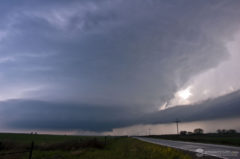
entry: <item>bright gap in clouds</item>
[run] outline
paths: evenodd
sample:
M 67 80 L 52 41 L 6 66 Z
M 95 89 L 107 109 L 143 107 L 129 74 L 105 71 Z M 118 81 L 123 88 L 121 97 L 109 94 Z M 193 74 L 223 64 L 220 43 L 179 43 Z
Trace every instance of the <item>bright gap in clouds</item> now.
M 191 87 L 187 87 L 186 89 L 182 90 L 181 90 L 178 92 L 177 93 L 178 96 L 184 100 L 187 100 L 191 95 L 192 97 L 192 93 L 190 91 Z
M 187 86 L 187 87 L 176 92 L 173 99 L 166 105 L 164 109 L 175 106 L 180 105 L 186 105 L 191 103 L 191 98 L 195 96 L 194 95 L 192 92 L 193 86 L 191 85 L 189 86 Z
M 240 51 L 239 53 L 240 47 L 239 45 L 240 41 L 240 31 L 235 34 L 235 37 L 230 41 L 225 41 L 225 47 L 229 53 L 229 57 L 224 61 L 214 68 L 212 68 L 202 73 L 195 76 L 185 83 L 181 90 L 179 90 L 175 93 L 174 98 L 162 105 L 160 109 L 161 110 L 175 106 L 181 105 L 192 104 L 196 103 L 213 98 L 215 98 L 235 91 L 240 89 L 240 85 L 239 81 L 240 75 L 240 61 L 239 63 L 240 55 Z
M 161 107 L 160 105 L 159 110 L 163 110 L 168 108 L 171 107 L 178 105 L 183 105 L 190 104 L 190 102 L 189 97 L 190 99 L 193 95 L 191 91 L 192 90 L 192 86 L 189 86 L 184 89 L 180 90 L 175 93 L 174 98 L 168 103 L 169 102 L 165 102 Z

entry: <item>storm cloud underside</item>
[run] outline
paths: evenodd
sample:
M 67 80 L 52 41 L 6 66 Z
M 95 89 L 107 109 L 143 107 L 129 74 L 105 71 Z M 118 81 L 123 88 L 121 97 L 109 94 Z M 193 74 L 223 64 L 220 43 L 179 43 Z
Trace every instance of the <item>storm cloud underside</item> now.
M 209 98 L 216 98 L 221 95 L 225 95 L 239 89 L 237 68 L 239 68 L 237 58 L 239 54 L 237 45 L 239 41 L 240 29 L 239 31 L 240 2 L 231 0 L 218 0 L 193 2 L 189 0 L 178 1 L 154 0 L 147 1 L 141 0 L 124 1 L 120 0 L 112 1 L 108 0 L 98 1 L 33 1 L 25 1 L 20 2 L 16 1 L 3 1 L 0 8 L 1 21 L 0 26 L 0 83 L 1 87 L 0 98 L 1 102 L 0 106 L 1 122 L 7 127 L 23 128 L 58 129 L 73 129 L 99 131 L 141 123 L 154 123 L 171 120 L 163 114 L 173 109 L 184 109 L 188 110 L 205 108 L 211 112 L 211 106 L 207 107 L 200 102 Z M 163 111 L 158 111 L 159 107 L 166 103 L 168 107 L 186 104 L 176 99 L 176 92 L 188 86 L 192 87 L 193 96 L 188 101 L 189 107 L 177 107 Z M 233 112 L 222 111 L 216 117 L 229 117 L 239 110 L 234 103 Z M 218 78 L 220 82 L 215 86 L 216 74 L 220 75 L 228 72 L 228 77 L 222 76 Z M 157 113 L 160 121 L 146 116 Z M 176 114 L 182 113 L 176 111 L 172 114 L 174 121 Z M 190 117 L 186 120 L 196 120 Z M 225 85 L 221 87 L 223 80 Z M 225 110 L 224 106 L 218 106 Z M 143 121 L 139 119 L 144 116 Z M 11 118 L 7 117 L 11 114 Z

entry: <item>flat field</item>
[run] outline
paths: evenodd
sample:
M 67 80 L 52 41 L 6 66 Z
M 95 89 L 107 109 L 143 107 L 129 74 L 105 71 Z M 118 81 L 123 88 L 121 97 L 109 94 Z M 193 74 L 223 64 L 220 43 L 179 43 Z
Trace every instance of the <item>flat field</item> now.
M 29 159 L 29 150 L 31 146 L 31 142 L 34 141 L 34 146 L 32 155 L 32 159 L 157 159 L 161 158 L 168 159 L 192 159 L 191 155 L 179 150 L 174 149 L 156 145 L 140 141 L 139 140 L 127 137 L 106 137 L 106 142 L 104 137 L 72 136 L 50 135 L 23 134 L 16 134 L 2 133 L 0 136 L 0 159 Z M 16 152 L 21 152 L 19 153 L 13 154 Z

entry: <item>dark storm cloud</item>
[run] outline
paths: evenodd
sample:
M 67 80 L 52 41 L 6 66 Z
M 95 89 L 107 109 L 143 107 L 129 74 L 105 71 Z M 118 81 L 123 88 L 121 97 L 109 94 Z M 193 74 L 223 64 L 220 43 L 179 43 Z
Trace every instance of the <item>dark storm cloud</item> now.
M 240 91 L 238 91 L 215 99 L 211 99 L 200 104 L 181 106 L 167 109 L 167 110 L 156 112 L 145 114 L 147 113 L 141 111 L 137 108 L 130 107 L 106 107 L 98 105 L 76 104 L 67 103 L 63 104 L 38 101 L 16 100 L 3 102 L 0 103 L 1 117 L 1 124 L 10 128 L 19 129 L 27 129 L 56 130 L 76 130 L 95 131 L 99 132 L 104 131 L 109 131 L 115 128 L 130 126 L 137 124 L 148 124 L 171 123 L 177 118 L 184 122 L 227 118 L 238 117 L 240 112 L 239 103 L 240 105 Z
M 1 88 L 0 97 L 1 101 L 14 98 L 19 100 L 1 102 L 0 113 L 4 115 L 1 120 L 13 127 L 26 128 L 40 128 L 100 130 L 105 130 L 144 122 L 137 117 L 153 111 L 161 105 L 173 98 L 175 92 L 181 88 L 189 79 L 200 73 L 215 67 L 227 58 L 229 54 L 225 46 L 225 42 L 232 39 L 233 35 L 239 28 L 240 2 L 231 0 L 227 1 L 216 0 L 208 1 L 194 1 L 190 0 L 176 1 L 161 0 L 157 1 L 134 0 L 128 1 L 119 0 L 87 1 L 29 1 L 2 1 L 0 8 L 0 80 Z M 163 116 L 162 120 L 169 119 L 163 113 L 184 108 L 175 108 L 160 112 L 159 116 Z M 146 122 L 151 120 L 158 122 L 154 118 L 146 117 Z M 50 102 L 38 102 L 40 101 L 52 101 Z M 24 99 L 34 99 L 29 101 Z M 78 103 L 88 103 L 84 105 Z M 179 115 L 183 112 L 179 111 Z
M 239 105 L 240 103 L 240 91 L 238 91 L 231 93 L 214 99 L 210 99 L 203 102 L 199 104 L 181 106 L 179 107 L 175 107 L 167 109 L 163 111 L 156 112 L 145 116 L 142 121 L 145 123 L 165 123 L 174 122 L 174 120 L 179 119 L 183 122 L 193 121 L 206 120 L 217 119 L 226 118 L 239 117 L 240 109 Z
M 2 15 L 5 23 L 2 23 L 6 36 L 2 38 L 1 55 L 14 58 L 15 62 L 2 64 L 3 80 L 3 85 L 10 85 L 16 80 L 16 84 L 25 86 L 29 83 L 47 86 L 42 90 L 37 92 L 38 96 L 52 100 L 61 99 L 88 102 L 115 104 L 122 103 L 126 105 L 137 104 L 159 105 L 172 98 L 174 93 L 192 76 L 215 66 L 229 55 L 223 45 L 223 41 L 229 39 L 237 28 L 239 11 L 234 7 L 240 4 L 235 1 L 222 2 L 218 1 L 202 1 L 191 3 L 191 1 L 174 2 L 164 1 L 98 1 L 54 1 L 49 2 L 37 1 L 25 1 L 19 5 L 7 1 L 5 7 L 10 9 L 7 15 Z M 24 92 L 25 97 L 35 92 L 28 93 Z
M 40 101 L 16 100 L 10 100 L 12 101 L 1 102 L 0 105 L 1 114 L 1 118 L 5 126 L 12 128 L 23 129 L 28 129 L 57 130 L 84 130 L 99 131 L 110 130 L 115 127 L 120 127 L 135 123 L 135 119 L 138 115 L 143 113 L 136 109 L 125 107 L 108 107 L 97 105 L 80 104 L 66 103 L 58 104 L 60 103 L 52 103 Z

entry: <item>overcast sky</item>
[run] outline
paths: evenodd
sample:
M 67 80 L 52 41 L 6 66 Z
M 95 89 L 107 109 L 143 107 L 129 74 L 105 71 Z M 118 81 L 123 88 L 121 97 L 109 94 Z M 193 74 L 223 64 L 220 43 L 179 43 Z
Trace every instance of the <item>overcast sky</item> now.
M 217 100 L 224 100 L 231 96 L 235 101 L 235 96 L 240 96 L 238 91 L 240 87 L 240 51 L 240 1 L 230 0 L 201 0 L 197 1 L 187 0 L 128 0 L 43 0 L 39 1 L 35 0 L 1 0 L 0 5 L 0 109 L 1 119 L 0 126 L 11 129 L 40 129 L 63 130 L 68 129 L 88 131 L 108 131 L 114 128 L 139 124 L 157 123 L 163 121 L 170 121 L 169 117 L 165 119 L 164 111 L 179 109 L 186 110 L 180 105 L 188 105 L 190 110 L 195 106 L 200 108 L 205 107 L 209 114 L 216 106 Z M 234 105 L 229 113 L 225 113 L 228 103 L 226 103 L 226 108 L 223 104 L 217 116 L 212 116 L 206 119 L 232 117 L 238 108 Z M 161 121 L 152 121 L 151 114 L 157 114 L 161 117 Z M 172 111 L 169 116 L 174 119 L 178 111 Z M 188 122 L 197 118 L 187 117 Z M 206 100 L 215 101 L 206 105 Z M 199 120 L 201 115 L 202 111 L 199 111 Z

